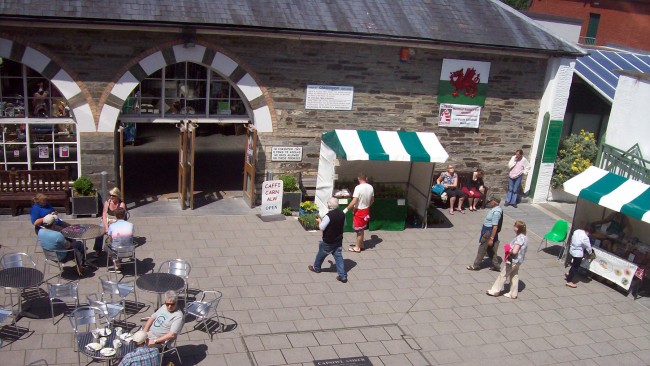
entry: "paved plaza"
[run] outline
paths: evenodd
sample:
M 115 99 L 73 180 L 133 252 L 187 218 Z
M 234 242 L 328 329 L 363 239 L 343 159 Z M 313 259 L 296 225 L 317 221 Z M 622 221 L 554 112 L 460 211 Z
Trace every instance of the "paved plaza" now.
M 367 234 L 367 250 L 359 254 L 344 252 L 349 281 L 346 285 L 337 281 L 333 264 L 319 274 L 308 272 L 307 265 L 313 262 L 320 234 L 303 230 L 295 218 L 264 223 L 252 211 L 236 215 L 186 215 L 171 208 L 158 217 L 134 210 L 131 217 L 142 245 L 137 248 L 138 272 L 155 271 L 164 259 L 182 258 L 191 262 L 190 298 L 199 290 L 220 290 L 225 295 L 218 309 L 225 319 L 225 332 L 215 334 L 212 342 L 206 332 L 195 329 L 197 321 L 187 321 L 177 344 L 184 365 L 312 365 L 318 360 L 366 356 L 374 366 L 389 365 L 650 365 L 650 311 L 640 302 L 598 281 L 583 279 L 576 290 L 563 286 L 564 267 L 556 260 L 557 246 L 536 253 L 541 237 L 559 217 L 571 219 L 573 205 L 541 205 L 521 204 L 518 209 L 507 207 L 501 239 L 503 244 L 511 239 L 514 219 L 528 221 L 529 252 L 522 267 L 519 300 L 489 297 L 485 293 L 498 275 L 487 268 L 477 272 L 465 270 L 476 254 L 479 228 L 487 211 L 449 216 L 447 225 L 396 232 L 375 231 Z M 0 353 L 0 365 L 76 365 L 71 326 L 58 310 L 53 326 L 46 292 L 28 291 L 26 304 L 39 319 L 21 318 L 17 324 L 26 333 L 18 340 L 6 342 Z M 27 214 L 13 218 L 4 214 L 0 220 L 0 254 L 21 250 L 32 255 L 42 270 L 44 254 L 36 252 L 36 241 Z M 137 307 L 131 297 L 127 322 L 134 328 L 143 324 L 140 319 L 154 312 L 155 295 L 139 291 Z M 86 302 L 86 295 L 98 292 L 99 276 L 107 274 L 104 264 L 80 281 L 81 302 Z M 96 223 L 98 219 L 67 219 L 71 223 Z M 353 242 L 353 233 L 345 233 L 345 247 Z M 56 270 L 47 268 L 46 279 L 56 275 Z M 65 279 L 74 279 L 73 271 L 66 270 Z M 9 296 L 3 292 L 2 302 L 9 305 Z

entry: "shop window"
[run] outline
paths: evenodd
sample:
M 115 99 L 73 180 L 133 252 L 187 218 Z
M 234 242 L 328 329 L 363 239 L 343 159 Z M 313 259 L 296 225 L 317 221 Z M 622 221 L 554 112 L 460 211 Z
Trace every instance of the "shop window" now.
M 165 67 L 143 80 L 128 97 L 122 109 L 122 113 L 126 115 L 145 117 L 151 115 L 160 117 L 182 115 L 194 115 L 198 117 L 207 117 L 221 115 L 235 115 L 246 116 L 246 109 L 243 100 L 229 82 L 217 73 L 204 66 L 189 62 L 182 62 Z
M 60 169 L 69 166 L 72 179 L 76 179 L 79 169 L 78 143 L 75 123 L 67 102 L 60 92 L 51 82 L 29 67 L 3 58 L 0 67 L 0 170 L 20 169 Z

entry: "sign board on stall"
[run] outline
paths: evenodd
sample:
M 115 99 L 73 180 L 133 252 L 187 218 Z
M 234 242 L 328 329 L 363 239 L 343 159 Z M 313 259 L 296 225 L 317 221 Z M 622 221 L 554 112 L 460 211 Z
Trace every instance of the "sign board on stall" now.
M 284 147 L 272 146 L 272 152 L 271 161 L 302 161 L 302 147 Z
M 590 261 L 584 260 L 581 264 L 581 266 L 596 274 L 613 282 L 626 290 L 629 290 L 632 279 L 637 269 L 637 265 L 598 248 L 592 248 L 596 254 L 596 259 Z
M 262 185 L 262 195 L 261 216 L 277 215 L 281 214 L 282 207 L 283 189 L 283 184 L 282 180 L 273 180 L 271 181 L 264 181 Z
M 480 106 L 449 104 L 440 104 L 439 115 L 439 126 L 445 127 L 479 128 L 479 123 L 481 108 Z
M 340 110 L 347 111 L 352 110 L 354 90 L 354 86 L 341 86 L 319 85 L 308 85 L 306 90 L 305 109 L 316 110 Z

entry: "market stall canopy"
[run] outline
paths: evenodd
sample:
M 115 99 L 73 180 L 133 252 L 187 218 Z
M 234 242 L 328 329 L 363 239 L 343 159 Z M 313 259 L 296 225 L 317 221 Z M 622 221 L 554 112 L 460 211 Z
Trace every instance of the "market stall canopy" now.
M 564 191 L 595 203 L 599 205 L 635 218 L 645 222 L 650 223 L 650 186 L 638 181 L 631 180 L 598 168 L 591 165 L 587 170 L 564 183 Z
M 335 152 L 339 158 L 350 161 L 359 160 L 398 161 L 425 162 L 445 162 L 448 158 L 448 154 L 442 146 L 434 133 L 420 132 L 387 131 L 351 130 L 334 130 L 323 134 L 322 141 Z

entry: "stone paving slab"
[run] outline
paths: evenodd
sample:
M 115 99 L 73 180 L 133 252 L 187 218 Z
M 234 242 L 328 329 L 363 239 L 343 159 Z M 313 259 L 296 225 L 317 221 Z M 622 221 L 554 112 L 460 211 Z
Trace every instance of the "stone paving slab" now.
M 480 225 L 487 211 L 448 216 L 451 227 L 368 233 L 375 246 L 359 254 L 344 252 L 350 282 L 339 283 L 332 265 L 318 275 L 306 270 L 317 250 L 319 233 L 305 232 L 295 220 L 263 222 L 254 214 L 226 216 L 143 216 L 131 218 L 144 244 L 137 249 L 138 271 L 155 271 L 164 259 L 185 258 L 193 265 L 189 283 L 191 296 L 199 290 L 218 289 L 225 294 L 218 310 L 225 320 L 226 331 L 211 338 L 203 331 L 195 329 L 196 321 L 187 322 L 177 343 L 184 365 L 313 365 L 313 360 L 364 355 L 375 365 L 573 365 L 650 364 L 650 312 L 642 303 L 597 281 L 584 279 L 576 290 L 565 287 L 562 277 L 565 269 L 550 252 L 535 252 L 545 229 L 557 219 L 534 205 L 521 204 L 517 210 L 508 206 L 501 240 L 511 240 L 514 218 L 528 220 L 530 248 L 521 271 L 520 299 L 495 298 L 484 295 L 498 274 L 487 269 L 472 273 L 465 269 L 475 255 Z M 35 295 L 29 302 L 39 319 L 21 318 L 17 325 L 30 330 L 19 340 L 6 342 L 0 351 L 1 365 L 23 365 L 43 359 L 50 365 L 75 365 L 78 360 L 72 346 L 72 330 L 65 318 L 52 325 L 48 300 Z M 34 256 L 38 268 L 43 268 L 42 253 L 35 253 L 35 237 L 26 214 L 12 219 L 0 218 L 0 254 L 21 250 Z M 143 324 L 139 319 L 153 312 L 154 295 L 138 291 L 140 313 L 128 313 L 128 327 L 136 328 Z M 98 277 L 107 273 L 102 260 L 99 269 L 80 281 L 81 302 L 86 302 L 86 295 L 98 292 Z M 354 235 L 345 233 L 345 245 L 354 242 Z M 9 295 L 0 293 L 2 304 L 9 305 Z M 94 223 L 98 219 L 81 219 L 68 221 Z M 53 277 L 57 271 L 48 267 L 46 277 Z M 63 280 L 76 279 L 68 270 Z

